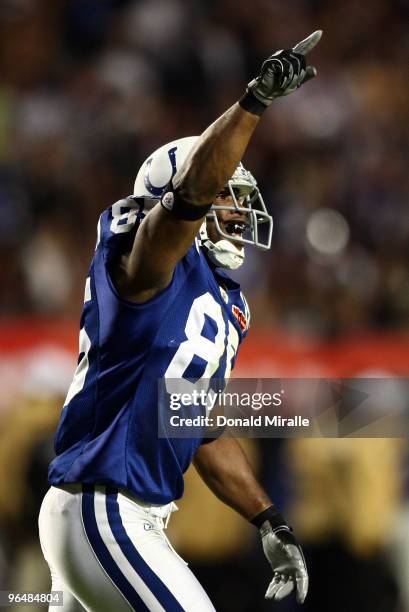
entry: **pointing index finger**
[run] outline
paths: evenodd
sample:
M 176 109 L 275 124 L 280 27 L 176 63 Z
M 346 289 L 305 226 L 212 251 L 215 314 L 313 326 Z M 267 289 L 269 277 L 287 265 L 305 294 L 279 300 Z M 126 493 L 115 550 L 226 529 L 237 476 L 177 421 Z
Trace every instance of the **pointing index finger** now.
M 298 43 L 293 47 L 293 51 L 300 54 L 305 55 L 310 51 L 317 45 L 320 40 L 322 36 L 322 30 L 317 30 L 311 34 L 303 40 Z

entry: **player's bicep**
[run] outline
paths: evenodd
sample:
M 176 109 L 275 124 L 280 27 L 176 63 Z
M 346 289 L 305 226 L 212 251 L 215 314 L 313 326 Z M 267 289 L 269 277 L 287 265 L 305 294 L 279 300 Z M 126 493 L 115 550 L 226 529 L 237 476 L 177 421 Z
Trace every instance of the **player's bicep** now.
M 185 256 L 193 242 L 203 221 L 204 217 L 194 221 L 183 220 L 166 211 L 162 206 L 156 205 L 143 221 L 136 234 L 132 250 L 127 261 L 127 268 L 126 273 L 133 290 L 136 294 L 148 291 L 154 293 L 166 287 L 170 283 L 177 262 Z

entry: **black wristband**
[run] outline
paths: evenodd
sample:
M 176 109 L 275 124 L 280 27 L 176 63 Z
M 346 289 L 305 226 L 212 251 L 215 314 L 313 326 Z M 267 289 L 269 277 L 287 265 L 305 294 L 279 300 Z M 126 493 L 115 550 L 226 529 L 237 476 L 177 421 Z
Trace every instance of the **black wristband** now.
M 169 213 L 183 220 L 194 221 L 204 217 L 211 208 L 212 204 L 202 205 L 198 206 L 185 201 L 178 195 L 178 190 L 174 190 L 171 181 L 165 189 L 160 201 L 161 206 Z
M 239 105 L 245 110 L 250 113 L 259 116 L 261 116 L 265 110 L 266 110 L 267 106 L 258 100 L 250 91 L 246 91 L 246 92 L 239 101 Z
M 287 523 L 281 514 L 277 511 L 273 505 L 272 505 L 254 517 L 250 522 L 258 528 L 260 529 L 263 524 L 267 521 L 269 522 L 273 529 L 282 526 L 288 527 Z

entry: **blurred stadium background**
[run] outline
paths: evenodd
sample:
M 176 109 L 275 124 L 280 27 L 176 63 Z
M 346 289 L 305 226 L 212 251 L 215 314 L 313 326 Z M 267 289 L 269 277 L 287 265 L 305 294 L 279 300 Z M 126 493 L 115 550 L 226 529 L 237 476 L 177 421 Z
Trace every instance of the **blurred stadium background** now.
M 77 356 L 77 332 L 85 276 L 95 242 L 95 226 L 101 210 L 130 192 L 139 165 L 151 151 L 169 140 L 198 133 L 238 97 L 268 51 L 294 43 L 318 27 L 324 30 L 324 38 L 312 55 L 320 76 L 298 93 L 275 103 L 253 141 L 244 162 L 256 177 L 276 225 L 271 254 L 247 251 L 247 264 L 239 274 L 252 306 L 252 332 L 238 361 L 240 376 L 406 376 L 409 372 L 409 174 L 408 170 L 409 114 L 409 0 L 207 0 L 2 0 L 0 4 L 0 314 L 0 590 L 48 590 L 48 573 L 37 542 L 37 512 L 46 487 L 46 466 L 52 455 L 53 432 Z M 405 440 L 324 440 L 244 441 L 255 466 L 278 506 L 289 515 L 305 548 L 311 574 L 311 592 L 304 609 L 308 612 L 409 612 L 409 547 L 408 460 Z M 264 604 L 263 595 L 270 574 L 253 530 L 207 493 L 193 473 L 189 473 L 186 496 L 170 530 L 174 543 L 199 576 L 220 612 L 296 611 L 296 603 Z

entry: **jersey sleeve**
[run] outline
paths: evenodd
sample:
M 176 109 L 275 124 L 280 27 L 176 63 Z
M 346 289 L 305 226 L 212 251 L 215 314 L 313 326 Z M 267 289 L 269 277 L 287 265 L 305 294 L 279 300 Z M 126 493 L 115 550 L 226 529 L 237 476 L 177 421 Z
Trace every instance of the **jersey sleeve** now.
M 103 247 L 106 261 L 108 264 L 118 255 L 131 250 L 136 232 L 146 215 L 146 211 L 145 198 L 135 198 L 131 196 L 117 201 L 117 202 L 108 208 L 101 214 L 98 224 L 96 249 Z
M 153 201 L 148 198 L 140 198 L 129 196 L 118 201 L 103 212 L 100 217 L 97 230 L 97 242 L 96 249 L 102 247 L 104 252 L 104 260 L 107 265 L 119 255 L 130 251 L 139 227 L 149 211 L 150 211 L 158 200 Z M 195 266 L 198 262 L 200 258 L 200 254 L 198 240 L 195 239 L 186 255 L 181 261 L 185 267 Z
M 111 278 L 110 268 L 112 263 L 123 253 L 129 253 L 132 248 L 137 231 L 148 213 L 153 207 L 152 202 L 147 198 L 138 198 L 131 196 L 118 201 L 103 212 L 100 217 L 97 230 L 97 241 L 95 253 L 93 260 L 97 292 L 101 297 L 100 303 L 113 303 L 118 300 L 125 304 L 127 300 L 122 300 L 115 288 Z M 200 260 L 200 252 L 196 238 L 188 252 L 177 264 L 170 285 L 159 293 L 153 298 L 149 300 L 149 304 L 160 301 L 163 295 L 163 302 L 174 298 L 185 282 L 187 277 Z M 129 302 L 133 308 L 142 307 L 144 303 L 140 304 Z

